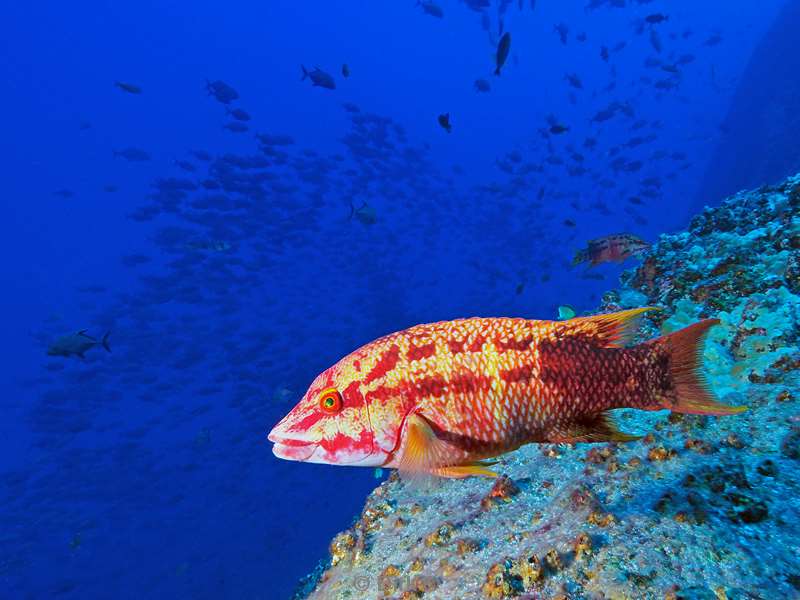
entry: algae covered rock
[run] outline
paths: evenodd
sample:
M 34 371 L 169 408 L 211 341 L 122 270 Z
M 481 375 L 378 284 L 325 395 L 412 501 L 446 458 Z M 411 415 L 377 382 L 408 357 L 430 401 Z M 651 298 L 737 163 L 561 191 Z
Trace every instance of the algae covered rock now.
M 643 439 L 623 444 L 529 445 L 498 459 L 499 479 L 440 480 L 433 488 L 421 489 L 392 476 L 371 493 L 361 517 L 332 543 L 331 554 L 306 581 L 295 597 L 316 599 L 397 598 L 477 599 L 484 598 L 792 598 L 800 588 L 800 559 L 795 550 L 800 544 L 800 420 L 797 416 L 800 393 L 800 299 L 798 285 L 800 238 L 800 175 L 774 187 L 740 193 L 695 218 L 687 231 L 663 236 L 640 266 L 622 276 L 622 287 L 604 295 L 601 312 L 651 304 L 662 309 L 645 317 L 638 340 L 675 330 L 705 317 L 719 318 L 703 350 L 706 378 L 723 402 L 749 407 L 742 415 L 717 419 L 660 412 L 617 411 L 625 430 L 640 433 Z

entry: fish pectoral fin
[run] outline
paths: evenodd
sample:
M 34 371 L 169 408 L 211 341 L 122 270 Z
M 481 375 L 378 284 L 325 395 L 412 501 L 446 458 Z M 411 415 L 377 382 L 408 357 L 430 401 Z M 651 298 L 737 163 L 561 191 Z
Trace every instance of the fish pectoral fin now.
M 405 423 L 406 435 L 405 446 L 398 466 L 401 476 L 415 478 L 413 477 L 438 474 L 437 470 L 462 457 L 457 453 L 457 449 L 438 437 L 431 426 L 430 422 L 418 413 L 413 413 L 407 417 Z
M 553 434 L 550 441 L 562 443 L 595 442 L 625 442 L 638 440 L 642 437 L 621 432 L 610 412 L 606 411 L 585 419 L 571 423 Z
M 643 307 L 614 313 L 574 318 L 564 322 L 566 335 L 583 336 L 596 341 L 597 345 L 608 348 L 616 348 L 623 347 L 632 339 L 636 332 L 640 318 L 646 312 L 660 309 L 656 307 Z
M 486 468 L 487 463 L 477 462 L 476 463 L 438 468 L 433 471 L 435 475 L 446 478 L 464 478 L 474 476 L 484 476 L 494 478 L 498 477 L 498 474 L 491 470 Z

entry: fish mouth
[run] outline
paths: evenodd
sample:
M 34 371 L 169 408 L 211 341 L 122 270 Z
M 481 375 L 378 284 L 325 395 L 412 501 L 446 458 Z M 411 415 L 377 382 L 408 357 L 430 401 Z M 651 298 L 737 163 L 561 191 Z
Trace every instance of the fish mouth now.
M 300 461 L 306 461 L 311 458 L 319 444 L 315 442 L 306 440 L 285 437 L 277 432 L 274 428 L 268 436 L 268 440 L 273 442 L 273 453 L 276 457 L 287 460 Z

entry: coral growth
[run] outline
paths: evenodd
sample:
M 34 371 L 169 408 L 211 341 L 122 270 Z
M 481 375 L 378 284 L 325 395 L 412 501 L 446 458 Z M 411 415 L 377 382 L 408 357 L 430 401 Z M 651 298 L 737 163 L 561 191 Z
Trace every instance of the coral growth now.
M 504 476 L 492 482 L 482 478 L 440 481 L 434 490 L 420 490 L 392 476 L 371 494 L 360 518 L 331 544 L 331 556 L 308 581 L 301 596 L 324 599 L 347 598 L 796 598 L 800 587 L 800 562 L 792 549 L 800 545 L 797 523 L 800 518 L 800 424 L 797 413 L 800 354 L 800 176 L 777 186 L 739 194 L 694 218 L 688 231 L 662 237 L 640 267 L 623 275 L 621 288 L 604 295 L 600 311 L 652 304 L 662 309 L 645 317 L 638 340 L 675 330 L 705 317 L 719 318 L 703 350 L 708 382 L 725 403 L 750 407 L 746 414 L 720 418 L 623 410 L 616 416 L 626 431 L 646 434 L 641 440 L 625 444 L 527 446 L 502 458 L 494 468 Z

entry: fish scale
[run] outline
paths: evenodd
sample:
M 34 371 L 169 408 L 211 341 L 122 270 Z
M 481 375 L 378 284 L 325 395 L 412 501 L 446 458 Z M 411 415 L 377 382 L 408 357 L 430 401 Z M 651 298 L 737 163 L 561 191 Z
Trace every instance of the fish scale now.
M 430 473 L 451 477 L 494 474 L 481 462 L 532 442 L 630 441 L 638 438 L 618 431 L 607 410 L 624 407 L 651 410 L 666 408 L 680 412 L 721 415 L 739 413 L 743 408 L 720 405 L 705 387 L 698 372 L 700 343 L 715 320 L 706 320 L 669 335 L 628 348 L 639 317 L 650 308 L 562 321 L 541 321 L 518 318 L 471 318 L 420 325 L 382 337 L 359 348 L 319 375 L 299 403 L 269 434 L 278 457 L 313 462 L 397 468 L 409 474 Z M 330 409 L 320 402 L 332 397 Z

